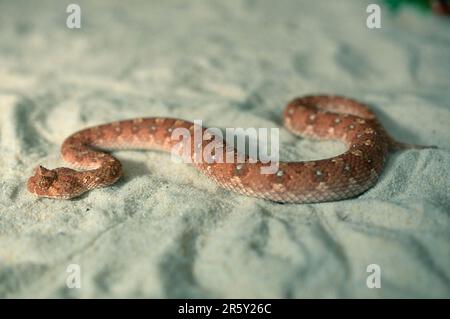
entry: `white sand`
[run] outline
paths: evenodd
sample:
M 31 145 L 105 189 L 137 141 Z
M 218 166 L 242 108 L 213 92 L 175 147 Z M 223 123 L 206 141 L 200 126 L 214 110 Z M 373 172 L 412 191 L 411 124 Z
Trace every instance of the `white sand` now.
M 0 253 L 0 297 L 426 297 L 450 297 L 450 43 L 449 22 L 408 10 L 395 17 L 383 11 L 382 30 L 366 29 L 365 1 L 179 1 L 121 5 L 122 1 L 78 1 L 82 9 L 82 30 L 70 30 L 65 27 L 65 4 L 60 1 L 5 1 L 0 4 Z M 53 168 L 63 164 L 58 151 L 63 138 L 86 126 L 125 118 L 158 115 L 202 120 L 211 127 L 279 127 L 284 104 L 295 96 L 317 92 L 344 94 L 371 103 L 391 135 L 404 142 L 439 145 L 440 150 L 404 151 L 391 156 L 377 186 L 356 199 L 313 205 L 282 205 L 234 194 L 218 188 L 190 166 L 172 163 L 166 154 L 154 152 L 115 152 L 124 163 L 125 177 L 115 186 L 93 191 L 75 201 L 38 200 L 27 192 L 24 184 L 37 163 Z M 282 129 L 282 157 L 287 160 L 321 158 L 343 152 L 341 144 L 298 140 Z M 65 285 L 69 263 L 81 266 L 81 289 L 70 289 Z M 368 264 L 381 266 L 381 289 L 369 289 L 366 285 Z

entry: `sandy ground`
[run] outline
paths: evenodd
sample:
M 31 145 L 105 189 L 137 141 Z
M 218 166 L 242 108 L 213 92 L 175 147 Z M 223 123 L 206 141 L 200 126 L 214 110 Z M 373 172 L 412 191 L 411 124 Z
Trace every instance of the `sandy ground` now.
M 318 297 L 450 297 L 450 43 L 449 22 L 408 9 L 395 16 L 382 12 L 382 29 L 370 30 L 365 26 L 367 2 L 361 1 L 136 1 L 125 7 L 122 1 L 81 1 L 82 29 L 66 28 L 66 3 L 58 1 L 1 1 L 0 11 L 0 297 L 264 297 L 287 298 Z M 370 103 L 389 132 L 403 142 L 438 145 L 441 149 L 402 151 L 391 156 L 377 186 L 355 199 L 312 205 L 283 205 L 238 195 L 222 190 L 188 165 L 172 163 L 169 155 L 156 152 L 119 151 L 115 153 L 124 163 L 125 177 L 113 187 L 95 190 L 77 200 L 63 201 L 35 198 L 25 190 L 26 180 L 38 163 L 52 168 L 63 165 L 58 149 L 66 136 L 87 126 L 131 117 L 166 116 L 203 120 L 206 125 L 220 127 L 280 127 L 283 106 L 295 96 L 317 92 L 344 94 Z M 282 129 L 282 159 L 292 160 L 325 158 L 344 151 L 342 144 L 298 139 Z M 366 284 L 369 264 L 379 264 L 381 271 L 381 288 L 369 289 Z M 68 265 L 80 265 L 82 288 L 67 288 Z

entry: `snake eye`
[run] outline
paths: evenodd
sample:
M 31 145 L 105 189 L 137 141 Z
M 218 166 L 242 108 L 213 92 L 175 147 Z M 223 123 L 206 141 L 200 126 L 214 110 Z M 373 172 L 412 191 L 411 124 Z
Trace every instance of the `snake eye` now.
M 42 188 L 48 188 L 51 184 L 52 180 L 49 178 L 43 177 L 39 180 L 38 185 Z

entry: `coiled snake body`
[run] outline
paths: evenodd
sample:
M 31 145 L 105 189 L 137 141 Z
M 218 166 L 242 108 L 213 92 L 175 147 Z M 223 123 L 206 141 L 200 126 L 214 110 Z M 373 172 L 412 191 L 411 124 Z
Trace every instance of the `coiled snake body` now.
M 385 131 L 377 120 L 374 113 L 365 105 L 357 101 L 339 96 L 315 95 L 295 99 L 288 104 L 284 113 L 285 126 L 295 134 L 320 139 L 342 140 L 349 149 L 344 153 L 332 158 L 313 161 L 291 162 L 280 162 L 278 170 L 275 174 L 261 174 L 262 162 L 252 163 L 246 158 L 244 163 L 207 163 L 194 161 L 194 165 L 203 173 L 225 188 L 244 195 L 253 196 L 279 202 L 294 203 L 309 203 L 339 200 L 353 197 L 365 191 L 374 185 L 381 173 L 389 151 L 400 148 L 419 147 L 395 142 Z M 193 123 L 184 120 L 167 118 L 141 118 L 100 125 L 82 130 L 68 137 L 62 144 L 61 153 L 64 160 L 73 167 L 85 170 L 79 171 L 63 167 L 50 170 L 38 165 L 34 175 L 28 179 L 27 189 L 36 196 L 60 199 L 67 199 L 76 197 L 94 188 L 110 185 L 116 182 L 122 174 L 121 162 L 103 150 L 116 149 L 157 149 L 170 151 L 178 141 L 171 138 L 172 131 L 177 128 L 195 129 Z M 224 152 L 234 152 L 233 157 L 237 157 L 237 151 L 223 143 Z M 189 155 L 194 159 L 195 151 L 193 146 Z M 205 146 L 209 141 L 203 141 Z

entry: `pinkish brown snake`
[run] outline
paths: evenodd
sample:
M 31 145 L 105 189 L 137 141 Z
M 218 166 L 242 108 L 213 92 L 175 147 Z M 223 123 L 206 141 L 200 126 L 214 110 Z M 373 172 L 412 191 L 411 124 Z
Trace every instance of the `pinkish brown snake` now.
M 315 95 L 295 99 L 288 104 L 284 113 L 285 126 L 295 134 L 320 139 L 342 140 L 347 146 L 348 150 L 344 153 L 332 158 L 314 161 L 292 162 L 280 162 L 278 171 L 274 174 L 261 174 L 262 162 L 250 163 L 247 157 L 245 163 L 214 163 L 194 162 L 195 166 L 202 172 L 224 188 L 246 195 L 287 203 L 309 203 L 339 200 L 353 197 L 365 191 L 374 185 L 381 173 L 390 150 L 423 147 L 395 142 L 388 134 L 377 120 L 375 115 L 366 105 L 354 100 L 338 96 Z M 117 149 L 156 149 L 170 151 L 178 141 L 171 139 L 171 132 L 177 128 L 194 129 L 194 124 L 185 120 L 166 118 L 141 118 L 100 125 L 82 130 L 68 137 L 63 143 L 61 150 L 62 157 L 69 165 L 85 171 L 78 171 L 63 167 L 50 170 L 38 165 L 34 175 L 28 179 L 27 189 L 36 196 L 60 199 L 67 199 L 76 197 L 92 189 L 110 185 L 116 182 L 122 176 L 122 167 L 120 161 L 102 150 Z M 224 151 L 230 151 L 223 142 Z M 194 147 L 190 154 L 194 157 Z M 232 150 L 237 157 L 237 150 Z

